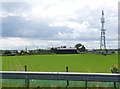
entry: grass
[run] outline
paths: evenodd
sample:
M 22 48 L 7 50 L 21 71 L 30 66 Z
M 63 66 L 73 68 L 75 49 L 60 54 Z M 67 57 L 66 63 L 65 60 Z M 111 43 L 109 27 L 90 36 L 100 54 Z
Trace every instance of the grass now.
M 104 56 L 103 55 L 87 54 L 75 54 L 69 55 L 71 54 L 66 55 L 60 54 L 62 55 L 35 55 L 17 56 L 3 56 L 2 59 L 2 70 L 5 71 L 24 71 L 24 66 L 27 65 L 27 67 L 28 71 L 32 71 L 47 72 L 65 72 L 66 70 L 66 66 L 70 67 L 69 68 L 69 72 L 80 72 L 97 73 L 110 73 L 110 67 L 114 64 L 118 64 L 118 56 L 117 54 Z M 43 80 L 30 80 L 30 87 L 35 87 L 37 88 L 38 86 L 43 87 L 49 87 L 57 89 L 63 89 L 64 86 L 64 89 L 66 85 L 66 81 L 61 81 Z M 5 79 L 2 81 L 3 87 L 25 87 L 25 83 L 24 80 L 15 80 Z M 89 82 L 88 85 L 88 87 L 92 87 L 91 89 L 97 89 L 93 87 L 102 87 L 101 89 L 105 89 L 103 87 L 113 87 L 113 83 L 107 82 L 109 83 L 93 82 Z M 70 81 L 70 87 L 76 87 L 74 88 L 81 87 L 85 87 L 84 81 Z M 108 89 L 112 89 L 114 88 L 110 88 Z
M 36 87 L 37 89 L 38 85 L 40 87 L 46 87 L 43 89 L 48 88 L 49 89 L 50 87 L 53 88 L 58 88 L 62 87 L 60 88 L 65 88 L 67 83 L 66 81 L 62 81 L 52 80 L 30 80 L 30 87 Z M 25 80 L 24 79 L 20 80 L 12 79 L 5 79 L 7 80 L 4 79 L 2 84 L 3 86 L 1 87 L 26 87 L 25 84 Z M 101 89 L 103 89 L 103 87 L 105 87 L 107 88 L 105 89 L 109 89 L 111 88 L 115 89 L 112 87 L 114 87 L 113 82 L 97 82 L 89 81 L 88 83 L 88 87 L 91 87 L 91 89 L 99 87 L 102 87 Z M 81 87 L 85 87 L 85 81 L 69 81 L 69 87 L 75 89 L 73 88 Z M 119 87 L 119 83 L 118 82 L 116 83 L 117 87 Z M 82 89 L 80 88 L 79 88 L 77 89 Z
M 64 55 L 66 54 L 62 54 L 60 55 L 35 55 L 19 56 L 3 56 L 2 59 L 2 70 L 5 71 L 24 71 L 24 65 L 27 65 L 28 71 L 32 71 L 47 72 L 65 72 L 66 70 L 66 66 L 70 67 L 69 68 L 69 72 L 80 72 L 97 73 L 110 73 L 110 67 L 114 64 L 118 64 L 118 56 L 117 54 L 104 56 L 103 55 L 87 54 L 70 54 Z

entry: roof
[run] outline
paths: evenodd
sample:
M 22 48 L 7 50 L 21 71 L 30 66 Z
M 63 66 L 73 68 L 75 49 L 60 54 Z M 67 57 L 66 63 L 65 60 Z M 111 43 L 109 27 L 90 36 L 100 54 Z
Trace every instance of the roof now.
M 59 48 L 56 50 L 76 50 L 76 48 Z

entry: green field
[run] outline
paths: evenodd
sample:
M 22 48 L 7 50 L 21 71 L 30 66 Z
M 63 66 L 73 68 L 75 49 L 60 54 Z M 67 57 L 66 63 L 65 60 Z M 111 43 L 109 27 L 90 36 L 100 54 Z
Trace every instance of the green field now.
M 24 71 L 24 65 L 26 64 L 28 68 L 28 71 L 32 71 L 47 72 L 65 72 L 66 70 L 66 66 L 70 67 L 69 68 L 69 72 L 80 72 L 97 73 L 110 73 L 110 67 L 114 64 L 118 64 L 118 56 L 117 54 L 104 56 L 104 55 L 87 54 L 74 54 L 70 55 L 70 54 L 67 55 L 63 54 L 59 55 L 55 54 L 57 55 L 34 55 L 18 56 L 3 56 L 2 59 L 2 70 L 5 71 Z

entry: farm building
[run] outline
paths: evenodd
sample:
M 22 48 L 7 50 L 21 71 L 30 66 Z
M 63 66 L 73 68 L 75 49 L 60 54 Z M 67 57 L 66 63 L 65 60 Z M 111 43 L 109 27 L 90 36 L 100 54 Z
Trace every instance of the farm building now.
M 75 48 L 59 48 L 55 50 L 55 53 L 58 54 L 77 54 L 77 49 Z
M 53 49 L 53 46 L 50 50 L 54 51 L 56 54 L 78 54 L 78 50 L 80 52 L 85 52 L 86 50 L 87 49 L 83 46 L 77 49 L 78 48 L 72 47 L 66 48 L 66 46 L 62 46 L 60 47 L 54 47 Z

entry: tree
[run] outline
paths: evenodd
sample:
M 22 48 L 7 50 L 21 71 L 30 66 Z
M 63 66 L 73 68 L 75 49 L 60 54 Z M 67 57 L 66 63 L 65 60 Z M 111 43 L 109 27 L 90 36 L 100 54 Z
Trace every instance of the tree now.
M 20 53 L 20 55 L 24 55 L 25 54 L 25 50 L 21 50 Z
M 18 50 L 14 52 L 16 53 L 15 54 L 19 55 L 17 54 L 19 54 Z
M 75 47 L 77 50 L 84 45 L 81 44 L 79 43 L 75 45 Z
M 104 50 L 107 52 L 110 50 L 106 49 Z
M 10 50 L 6 50 L 5 49 L 4 54 L 11 54 L 11 51 Z
M 117 64 L 113 64 L 110 68 L 111 72 L 114 73 L 118 73 L 118 65 Z
M 81 52 L 85 52 L 86 50 L 86 48 L 84 46 L 83 44 L 79 51 Z

